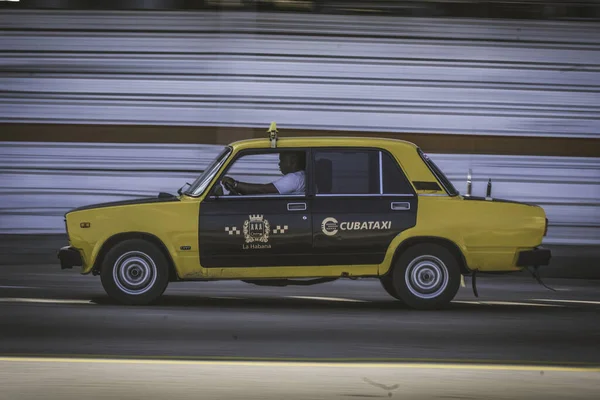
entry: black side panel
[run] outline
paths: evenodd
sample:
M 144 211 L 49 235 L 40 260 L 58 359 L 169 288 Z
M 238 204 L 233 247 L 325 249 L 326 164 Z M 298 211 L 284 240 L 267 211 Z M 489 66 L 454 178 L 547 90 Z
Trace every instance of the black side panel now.
M 376 197 L 316 197 L 313 201 L 313 234 L 314 238 L 313 253 L 319 265 L 326 265 L 378 264 L 383 261 L 385 253 L 394 237 L 403 231 L 416 225 L 417 209 L 417 196 L 378 196 Z
M 143 204 L 152 203 L 159 203 L 179 201 L 178 197 L 160 197 L 162 198 L 155 197 L 147 198 L 128 200 L 112 202 L 94 204 L 80 207 L 71 210 L 66 213 L 85 210 L 118 206 L 129 205 Z
M 286 266 L 311 265 L 310 256 L 312 241 L 309 201 L 303 198 L 247 198 L 208 200 L 200 205 L 199 232 L 200 265 L 207 268 Z M 302 210 L 303 204 L 307 209 Z

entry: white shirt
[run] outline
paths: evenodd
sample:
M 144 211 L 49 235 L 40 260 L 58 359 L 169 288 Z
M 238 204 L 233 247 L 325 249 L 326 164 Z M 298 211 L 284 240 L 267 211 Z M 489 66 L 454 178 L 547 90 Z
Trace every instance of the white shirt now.
M 291 173 L 285 175 L 279 179 L 273 182 L 274 185 L 280 194 L 305 194 L 305 173 L 303 170 Z

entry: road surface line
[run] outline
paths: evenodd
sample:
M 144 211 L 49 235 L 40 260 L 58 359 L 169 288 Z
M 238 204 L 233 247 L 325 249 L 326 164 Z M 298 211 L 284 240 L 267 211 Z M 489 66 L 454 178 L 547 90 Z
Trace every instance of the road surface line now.
M 578 300 L 571 300 L 551 299 L 531 299 L 531 301 L 553 302 L 571 303 L 580 304 L 591 304 L 600 305 L 600 301 L 596 301 Z
M 0 289 L 38 289 L 41 287 L 23 286 L 16 286 L 6 285 L 2 285 L 1 287 L 0 285 Z
M 489 305 L 509 305 L 522 306 L 543 307 L 563 307 L 565 306 L 554 304 L 547 304 L 525 303 L 521 302 L 499 301 L 464 301 L 456 300 L 451 303 L 464 304 Z
M 54 304 L 77 304 L 96 305 L 90 300 L 84 300 L 62 299 L 54 299 L 32 298 L 0 298 L 0 302 L 9 303 L 31 303 Z
M 386 363 L 407 364 L 438 364 L 442 363 L 451 364 L 505 365 L 537 367 L 541 365 L 563 367 L 600 368 L 600 362 L 572 361 L 553 361 L 497 359 L 441 358 L 392 358 L 378 357 L 374 358 L 362 357 L 337 357 L 333 358 L 319 357 L 268 357 L 202 356 L 160 355 L 135 355 L 131 356 L 112 354 L 76 353 L 0 353 L 0 358 L 22 358 L 29 359 L 33 358 L 70 359 L 97 359 L 120 360 L 156 360 L 210 362 L 279 362 L 304 363 L 310 362 L 319 364 L 326 363 L 351 363 L 374 364 Z
M 302 299 L 313 300 L 335 301 L 346 302 L 367 302 L 369 301 L 363 300 L 352 299 L 344 298 L 326 297 L 306 296 L 285 296 L 288 298 Z
M 527 366 L 523 365 L 500 365 L 478 364 L 447 364 L 425 363 L 342 363 L 325 362 L 321 363 L 309 362 L 271 361 L 215 361 L 181 360 L 116 359 L 78 358 L 22 357 L 0 357 L 0 362 L 48 363 L 86 363 L 109 364 L 140 364 L 163 365 L 202 365 L 225 366 L 259 366 L 270 367 L 274 366 L 283 367 L 309 367 L 360 368 L 435 369 L 472 370 L 497 370 L 530 371 L 587 372 L 600 372 L 600 367 L 575 367 L 544 365 Z

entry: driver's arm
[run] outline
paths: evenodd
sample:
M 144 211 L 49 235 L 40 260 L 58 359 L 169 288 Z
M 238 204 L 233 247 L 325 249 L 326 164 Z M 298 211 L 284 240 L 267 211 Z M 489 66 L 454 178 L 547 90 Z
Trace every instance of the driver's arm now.
M 223 178 L 223 182 L 226 183 L 230 186 L 236 191 L 243 195 L 264 194 L 279 194 L 278 189 L 272 184 L 274 183 L 260 184 L 248 183 L 237 181 L 229 177 Z

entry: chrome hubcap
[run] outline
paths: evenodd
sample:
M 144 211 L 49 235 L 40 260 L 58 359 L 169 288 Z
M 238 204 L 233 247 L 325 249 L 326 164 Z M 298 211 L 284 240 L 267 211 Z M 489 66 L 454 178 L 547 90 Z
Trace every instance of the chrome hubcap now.
M 139 295 L 144 293 L 151 289 L 156 281 L 157 277 L 157 269 L 155 264 L 151 257 L 144 253 L 139 251 L 130 251 L 120 256 L 114 265 L 113 272 L 113 278 L 119 289 L 125 293 L 132 295 Z
M 429 255 L 424 255 L 418 257 L 411 261 L 406 270 L 405 279 L 407 287 L 411 293 L 417 297 L 424 299 L 431 299 L 436 297 L 443 293 L 448 285 L 449 275 L 447 268 L 443 262 L 439 258 Z

